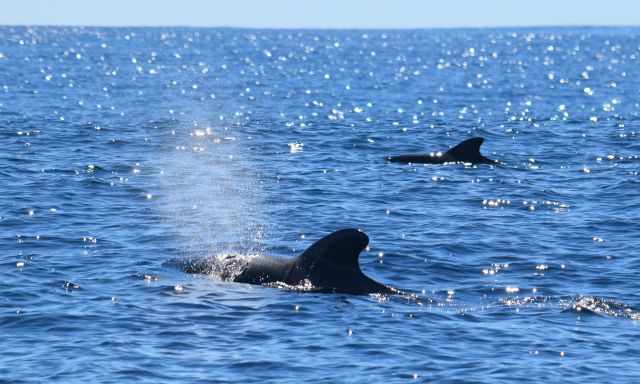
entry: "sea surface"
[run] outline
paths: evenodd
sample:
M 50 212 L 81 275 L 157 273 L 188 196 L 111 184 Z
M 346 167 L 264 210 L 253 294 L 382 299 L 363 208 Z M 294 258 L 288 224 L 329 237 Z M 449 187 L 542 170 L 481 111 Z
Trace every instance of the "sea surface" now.
M 640 28 L 455 29 L 447 30 L 251 30 L 237 29 L 0 27 L 0 383 L 512 383 L 638 383 L 640 377 Z M 319 238 L 335 230 L 354 227 L 366 232 L 372 241 L 359 260 L 365 274 L 414 295 L 386 297 L 312 293 L 228 282 L 215 275 L 192 275 L 172 266 L 171 261 L 232 254 L 294 257 Z M 484 136 L 483 154 L 500 162 L 499 166 L 387 164 L 385 155 L 444 151 L 466 138 Z

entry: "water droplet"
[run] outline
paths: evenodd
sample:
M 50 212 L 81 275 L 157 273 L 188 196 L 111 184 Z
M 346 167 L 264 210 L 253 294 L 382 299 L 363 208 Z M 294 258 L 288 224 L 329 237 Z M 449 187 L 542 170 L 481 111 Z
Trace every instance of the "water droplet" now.
M 518 287 L 508 286 L 505 289 L 506 292 L 509 293 L 515 293 L 519 292 L 519 288 Z

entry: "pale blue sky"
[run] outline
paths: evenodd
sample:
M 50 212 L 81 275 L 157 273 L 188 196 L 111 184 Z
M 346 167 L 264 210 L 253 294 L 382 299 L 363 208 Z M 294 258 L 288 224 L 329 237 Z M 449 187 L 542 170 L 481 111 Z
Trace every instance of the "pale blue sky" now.
M 99 25 L 120 26 L 125 25 L 270 27 L 283 28 L 419 28 L 445 27 L 520 26 L 553 25 L 640 25 L 640 0 L 422 0 L 270 0 L 40 0 L 0 0 L 0 25 Z

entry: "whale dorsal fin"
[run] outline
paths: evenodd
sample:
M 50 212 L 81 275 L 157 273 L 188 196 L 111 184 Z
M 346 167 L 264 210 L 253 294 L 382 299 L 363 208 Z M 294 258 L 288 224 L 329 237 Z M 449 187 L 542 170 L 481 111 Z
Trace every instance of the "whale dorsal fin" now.
M 343 229 L 332 233 L 315 242 L 298 257 L 304 264 L 313 263 L 320 260 L 345 268 L 351 268 L 360 270 L 358 261 L 359 255 L 368 245 L 369 239 L 367 235 L 355 229 Z
M 480 148 L 483 142 L 484 142 L 484 138 L 480 137 L 476 137 L 463 141 L 446 152 L 458 161 L 469 162 L 473 162 L 478 159 L 483 157 L 480 153 Z

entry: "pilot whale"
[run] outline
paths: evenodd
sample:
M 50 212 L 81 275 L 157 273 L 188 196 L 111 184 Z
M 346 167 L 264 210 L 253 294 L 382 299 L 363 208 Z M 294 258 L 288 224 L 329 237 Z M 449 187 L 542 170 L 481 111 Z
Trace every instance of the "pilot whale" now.
M 293 259 L 274 257 L 258 256 L 248 259 L 230 255 L 220 260 L 203 259 L 184 261 L 181 268 L 188 273 L 197 273 L 210 274 L 217 271 L 223 279 L 243 283 L 265 285 L 282 283 L 294 287 L 306 287 L 311 286 L 310 291 L 314 292 L 360 294 L 402 294 L 400 290 L 375 281 L 364 274 L 361 270 L 359 264 L 359 255 L 368 245 L 369 239 L 366 234 L 356 229 L 343 229 L 332 233 L 315 242 L 301 254 Z
M 444 153 L 440 152 L 427 154 L 406 154 L 394 156 L 387 156 L 385 159 L 390 162 L 403 163 L 434 164 L 453 163 L 458 162 L 476 164 L 495 164 L 498 162 L 483 156 L 480 152 L 480 147 L 484 141 L 484 138 L 476 137 L 464 141 Z

